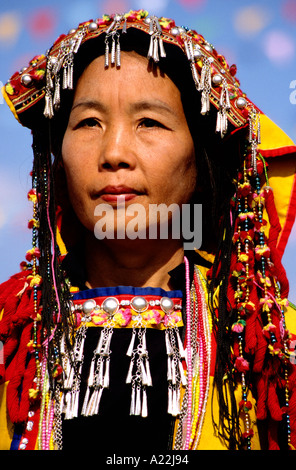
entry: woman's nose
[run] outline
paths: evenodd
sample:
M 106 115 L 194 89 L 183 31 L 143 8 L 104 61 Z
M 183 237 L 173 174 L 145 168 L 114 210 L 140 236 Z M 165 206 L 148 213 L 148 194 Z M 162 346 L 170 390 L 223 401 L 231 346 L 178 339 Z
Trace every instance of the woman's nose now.
M 134 169 L 136 162 L 136 157 L 134 149 L 131 143 L 130 131 L 124 125 L 114 125 L 105 132 L 100 150 L 100 154 L 99 165 L 101 170 L 111 170 L 115 171 L 119 169 Z

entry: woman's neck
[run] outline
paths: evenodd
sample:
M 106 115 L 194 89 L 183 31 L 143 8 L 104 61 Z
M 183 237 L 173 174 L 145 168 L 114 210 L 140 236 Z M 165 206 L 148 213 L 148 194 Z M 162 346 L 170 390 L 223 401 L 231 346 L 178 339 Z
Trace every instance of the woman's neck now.
M 86 285 L 90 288 L 103 287 L 121 285 L 128 285 L 136 287 L 160 287 L 166 290 L 171 290 L 170 279 L 168 272 L 183 262 L 184 253 L 182 242 L 175 240 L 156 240 L 150 241 L 136 240 L 125 243 L 114 240 L 108 242 L 100 241 L 90 236 L 86 239 L 85 250 L 87 280 Z

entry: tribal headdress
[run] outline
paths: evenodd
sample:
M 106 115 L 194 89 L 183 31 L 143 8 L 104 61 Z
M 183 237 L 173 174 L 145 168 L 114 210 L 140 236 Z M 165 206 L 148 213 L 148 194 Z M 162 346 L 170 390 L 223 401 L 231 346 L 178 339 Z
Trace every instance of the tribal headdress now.
M 289 360 L 289 334 L 284 318 L 288 284 L 281 260 L 294 220 L 296 210 L 295 147 L 288 137 L 276 126 L 252 103 L 241 89 L 234 65 L 229 66 L 224 57 L 196 31 L 183 27 L 178 27 L 173 20 L 149 15 L 147 11 L 139 10 L 122 15 L 116 14 L 85 22 L 58 38 L 46 54 L 34 57 L 26 68 L 15 73 L 3 88 L 4 97 L 18 121 L 33 131 L 34 164 L 32 174 L 33 187 L 28 196 L 33 204 L 33 219 L 28 223 L 33 232 L 33 247 L 28 251 L 24 274 L 15 277 L 14 292 L 18 293 L 25 280 L 32 292 L 13 299 L 18 314 L 0 325 L 1 340 L 7 338 L 13 322 L 25 325 L 22 344 L 30 343 L 32 350 L 32 368 L 27 368 L 19 406 L 13 400 L 19 387 L 26 356 L 21 356 L 18 372 L 9 385 L 10 411 L 13 423 L 21 422 L 28 411 L 29 401 L 40 396 L 42 384 L 41 356 L 47 355 L 52 389 L 61 372 L 58 344 L 63 331 L 71 331 L 71 317 L 68 311 L 69 291 L 60 268 L 59 257 L 67 250 L 57 229 L 52 155 L 55 151 L 55 130 L 62 133 L 66 122 L 65 116 L 76 80 L 86 64 L 99 55 L 105 55 L 105 67 L 121 67 L 121 51 L 129 42 L 136 52 L 145 50 L 148 59 L 168 71 L 181 89 L 189 76 L 196 98 L 190 102 L 188 114 L 199 115 L 198 125 L 203 126 L 202 120 L 208 118 L 206 126 L 212 125 L 211 135 L 217 135 L 222 143 L 235 141 L 237 135 L 244 135 L 240 149 L 240 161 L 233 163 L 230 181 L 231 189 L 218 221 L 220 237 L 216 240 L 214 265 L 208 274 L 209 286 L 209 303 L 212 309 L 217 345 L 215 380 L 219 392 L 220 422 L 217 428 L 222 437 L 228 440 L 230 448 L 251 447 L 252 427 L 249 418 L 248 390 L 252 386 L 258 401 L 257 415 L 260 420 L 269 419 L 273 426 L 284 422 L 288 446 L 295 439 L 290 422 L 296 419 L 296 395 L 294 391 L 295 374 Z M 220 167 L 232 165 L 232 157 L 223 151 L 216 158 Z M 234 394 L 238 382 L 242 385 L 240 407 L 236 409 Z M 278 448 L 279 444 L 275 433 L 270 432 L 270 448 Z M 243 415 L 245 424 L 243 435 L 238 431 L 238 420 Z M 286 177 L 284 188 L 278 177 L 278 167 Z M 5 288 L 0 297 L 0 311 L 7 296 Z M 7 354 L 7 362 L 15 345 L 11 339 Z M 226 381 L 230 396 L 225 394 Z M 189 124 L 193 134 L 194 122 Z M 34 387 L 30 383 L 35 376 Z

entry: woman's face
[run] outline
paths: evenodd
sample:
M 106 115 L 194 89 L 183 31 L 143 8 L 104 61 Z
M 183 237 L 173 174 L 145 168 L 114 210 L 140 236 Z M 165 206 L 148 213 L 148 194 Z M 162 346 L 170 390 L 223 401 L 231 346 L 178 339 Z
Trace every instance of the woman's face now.
M 75 92 L 73 104 L 62 147 L 62 156 L 67 182 L 70 201 L 79 220 L 88 230 L 94 232 L 99 213 L 104 204 L 113 209 L 108 216 L 116 232 L 120 219 L 114 215 L 125 213 L 124 226 L 133 218 L 125 212 L 133 204 L 138 204 L 147 216 L 142 222 L 146 227 L 149 223 L 149 209 L 151 205 L 165 204 L 168 208 L 172 203 L 181 206 L 189 201 L 195 189 L 196 179 L 196 170 L 194 146 L 184 112 L 179 91 L 170 78 L 159 71 L 148 71 L 148 63 L 147 59 L 135 53 L 121 52 L 121 68 L 111 67 L 104 69 L 104 57 L 98 57 L 85 70 L 78 82 Z

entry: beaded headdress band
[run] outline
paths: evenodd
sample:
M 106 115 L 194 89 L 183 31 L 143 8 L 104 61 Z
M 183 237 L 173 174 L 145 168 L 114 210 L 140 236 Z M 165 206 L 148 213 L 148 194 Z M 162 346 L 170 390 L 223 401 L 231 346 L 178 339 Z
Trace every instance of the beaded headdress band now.
M 83 43 L 105 34 L 105 66 L 113 65 L 120 68 L 120 36 L 126 34 L 131 27 L 149 34 L 151 39 L 147 57 L 156 63 L 166 56 L 166 44 L 172 44 L 180 48 L 185 54 L 189 62 L 195 86 L 201 94 L 201 114 L 208 114 L 211 103 L 217 110 L 216 131 L 224 135 L 227 131 L 228 120 L 235 128 L 243 126 L 248 122 L 254 124 L 254 116 L 258 115 L 253 105 L 240 88 L 239 82 L 235 76 L 236 72 L 236 65 L 229 66 L 223 56 L 217 53 L 213 46 L 195 31 L 176 26 L 175 22 L 171 19 L 149 16 L 148 11 L 140 10 L 121 15 L 117 14 L 111 16 L 105 15 L 95 21 L 91 20 L 80 24 L 77 29 L 71 29 L 68 34 L 60 36 L 46 55 L 35 56 L 30 62 L 29 66 L 14 74 L 4 88 L 3 93 L 18 120 L 24 125 L 30 128 L 34 128 L 35 117 L 34 112 L 37 103 L 44 102 L 43 112 L 45 117 L 51 119 L 58 110 L 61 103 L 61 89 L 73 89 L 73 70 L 75 55 Z

